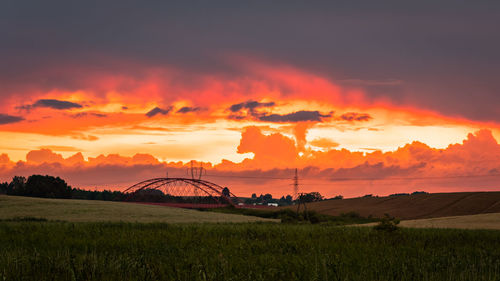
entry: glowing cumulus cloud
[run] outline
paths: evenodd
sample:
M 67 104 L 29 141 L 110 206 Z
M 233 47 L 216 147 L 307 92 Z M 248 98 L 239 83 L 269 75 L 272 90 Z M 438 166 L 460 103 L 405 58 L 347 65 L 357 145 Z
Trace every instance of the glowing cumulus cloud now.
M 49 173 L 66 175 L 69 182 L 84 187 L 119 187 L 133 182 L 144 175 L 144 165 L 154 167 L 147 174 L 153 176 L 168 168 L 179 168 L 191 160 L 204 161 L 214 172 L 257 174 L 272 170 L 303 169 L 306 174 L 327 173 L 321 177 L 327 181 L 316 187 L 327 194 L 339 191 L 354 195 L 361 193 L 344 187 L 340 190 L 332 187 L 339 182 L 328 181 L 338 175 L 351 178 L 367 176 L 382 178 L 398 175 L 405 177 L 492 174 L 499 171 L 500 161 L 497 142 L 499 131 L 497 123 L 472 120 L 459 116 L 449 117 L 438 112 L 384 99 L 368 98 L 368 93 L 360 89 L 341 86 L 332 79 L 313 74 L 285 64 L 272 65 L 239 57 L 235 61 L 241 74 L 230 76 L 214 74 L 185 73 L 174 68 L 151 68 L 135 65 L 138 75 L 83 74 L 85 85 L 78 91 L 24 89 L 22 102 L 16 98 L 7 99 L 2 105 L 3 114 L 0 118 L 1 147 L 3 152 L 1 176 L 5 180 L 16 174 Z M 93 182 L 87 177 L 77 176 L 81 173 L 99 174 L 101 180 Z M 245 194 L 248 190 L 244 183 L 239 186 L 233 182 L 235 190 Z M 387 188 L 375 185 L 371 193 L 386 192 Z M 96 170 L 99 165 L 109 166 L 108 174 Z M 121 169 L 128 172 L 118 180 L 114 175 Z M 275 193 L 291 193 L 286 189 L 276 188 Z

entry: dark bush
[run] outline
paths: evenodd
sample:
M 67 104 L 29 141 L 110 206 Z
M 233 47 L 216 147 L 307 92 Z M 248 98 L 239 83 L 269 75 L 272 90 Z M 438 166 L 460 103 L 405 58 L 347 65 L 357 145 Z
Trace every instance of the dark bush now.
M 400 228 L 397 226 L 400 222 L 400 221 L 394 217 L 389 216 L 391 215 L 386 214 L 383 216 L 385 217 L 380 220 L 380 223 L 375 226 L 374 229 L 379 231 L 392 232 L 396 231 Z

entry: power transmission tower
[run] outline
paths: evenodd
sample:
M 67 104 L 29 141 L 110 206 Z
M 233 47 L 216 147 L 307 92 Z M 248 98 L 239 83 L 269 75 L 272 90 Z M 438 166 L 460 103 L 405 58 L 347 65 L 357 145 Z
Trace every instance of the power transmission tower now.
M 205 174 L 206 174 L 206 170 L 203 168 L 202 163 L 201 161 L 199 167 L 194 167 L 194 160 L 191 160 L 190 165 L 192 166 L 187 171 L 188 175 L 190 172 L 192 180 L 196 179 L 201 180 L 202 175 Z
M 191 177 L 194 180 L 201 180 L 201 178 L 204 173 L 206 174 L 206 170 L 203 167 L 201 161 L 199 167 L 195 167 L 194 164 L 195 160 L 191 160 L 190 164 L 191 166 L 189 170 L 188 168 L 188 174 L 190 171 Z M 193 188 L 193 193 L 195 198 L 199 198 L 200 196 L 200 195 L 197 188 Z
M 295 170 L 295 174 L 293 179 L 294 191 L 294 196 L 297 202 L 297 214 L 299 214 L 301 205 L 303 205 L 304 211 L 304 215 L 307 221 L 309 221 L 309 215 L 307 209 L 306 203 L 304 199 L 305 199 L 305 194 L 303 193 L 299 193 L 299 185 L 298 170 L 297 167 Z
M 304 211 L 304 215 L 306 220 L 309 221 L 309 214 L 307 210 L 307 206 L 305 200 L 305 195 L 304 193 L 300 193 L 298 196 L 297 201 L 298 201 L 297 206 L 297 215 L 301 214 L 300 213 L 300 206 L 303 205 Z
M 293 189 L 294 195 L 294 199 L 298 200 L 299 198 L 299 186 L 298 171 L 296 167 L 295 171 L 295 175 L 293 179 L 294 191 Z

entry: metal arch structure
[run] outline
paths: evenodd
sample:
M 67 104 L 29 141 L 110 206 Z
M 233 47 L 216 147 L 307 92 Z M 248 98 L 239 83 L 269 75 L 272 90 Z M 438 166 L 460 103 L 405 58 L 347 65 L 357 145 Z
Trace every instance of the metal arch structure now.
M 233 193 L 229 192 L 230 196 L 226 196 L 223 192 L 224 187 L 221 186 L 212 182 L 200 179 L 188 178 L 172 178 L 168 177 L 166 178 L 156 178 L 143 181 L 133 185 L 123 191 L 125 193 L 134 193 L 142 190 L 151 189 L 161 190 L 166 194 L 177 196 L 188 196 L 195 197 L 204 196 L 213 198 L 220 205 L 226 204 L 235 205 L 231 198 L 232 197 L 237 198 Z

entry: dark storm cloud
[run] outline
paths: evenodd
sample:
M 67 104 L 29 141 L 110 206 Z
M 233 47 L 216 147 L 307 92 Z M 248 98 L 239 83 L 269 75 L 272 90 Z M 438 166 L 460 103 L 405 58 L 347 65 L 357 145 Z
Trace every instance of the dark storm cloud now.
M 0 125 L 15 123 L 19 122 L 24 120 L 24 118 L 19 116 L 13 116 L 5 114 L 0 114 Z
M 0 90 L 3 98 L 33 89 L 44 90 L 59 89 L 76 90 L 88 87 L 83 76 L 96 71 L 114 74 L 125 73 L 139 76 L 133 68 L 125 68 L 119 61 L 132 61 L 155 67 L 170 66 L 193 72 L 227 75 L 244 75 L 221 58 L 228 54 L 248 54 L 271 62 L 284 62 L 331 79 L 347 87 L 361 88 L 367 91 L 369 99 L 387 98 L 397 103 L 406 104 L 437 110 L 445 114 L 460 115 L 473 119 L 499 121 L 500 87 L 497 77 L 500 72 L 500 37 L 497 30 L 500 25 L 500 1 L 373 1 L 369 0 L 305 2 L 275 1 L 151 1 L 145 2 L 121 1 L 3 1 L 0 5 L 0 62 Z
M 82 108 L 82 105 L 75 103 L 67 101 L 64 101 L 52 99 L 41 99 L 39 100 L 33 104 L 33 107 L 45 107 L 62 110 L 67 109 L 78 108 Z
M 237 120 L 250 119 L 267 122 L 293 122 L 314 121 L 318 122 L 322 121 L 322 118 L 331 117 L 331 114 L 326 115 L 322 114 L 318 111 L 299 111 L 287 114 L 272 114 L 264 112 L 261 109 L 273 107 L 277 104 L 274 102 L 262 102 L 254 101 L 250 100 L 245 102 L 240 103 L 231 105 L 228 109 L 233 113 L 228 116 L 229 119 Z
M 150 118 L 154 116 L 159 114 L 163 115 L 167 115 L 172 109 L 172 107 L 171 106 L 166 109 L 162 109 L 158 107 L 156 107 L 151 110 L 145 114 L 146 116 Z
M 201 108 L 199 107 L 190 107 L 186 106 L 181 108 L 175 113 L 181 113 L 183 114 L 193 112 L 197 112 L 201 110 Z
M 350 121 L 368 121 L 372 119 L 372 118 L 369 114 L 363 113 L 350 112 L 348 113 L 343 114 L 339 117 L 341 120 Z
M 71 117 L 74 118 L 81 118 L 89 116 L 94 117 L 104 118 L 108 116 L 107 115 L 102 113 L 92 112 L 82 112 L 78 113 L 75 114 L 69 116 Z
M 33 108 L 42 107 L 55 109 L 59 110 L 63 110 L 77 108 L 82 108 L 83 106 L 77 103 L 70 102 L 68 101 L 64 101 L 53 99 L 39 99 L 41 100 L 37 100 L 34 104 L 28 105 L 24 105 L 17 108 L 29 110 Z
M 242 110 L 243 109 L 247 109 L 251 112 L 253 112 L 256 110 L 255 109 L 263 107 L 272 107 L 276 104 L 274 102 L 270 102 L 264 103 L 256 101 L 246 101 L 248 102 L 237 103 L 239 104 L 234 104 L 230 106 L 229 110 L 233 112 L 238 112 Z
M 259 116 L 258 118 L 260 121 L 273 122 L 296 122 L 313 121 L 320 122 L 324 118 L 331 117 L 331 115 L 326 115 L 322 114 L 318 111 L 298 111 L 296 112 L 282 115 L 278 114 L 272 114 Z

